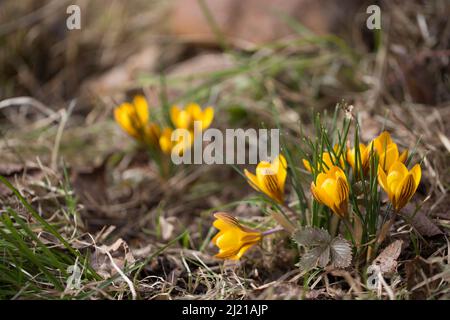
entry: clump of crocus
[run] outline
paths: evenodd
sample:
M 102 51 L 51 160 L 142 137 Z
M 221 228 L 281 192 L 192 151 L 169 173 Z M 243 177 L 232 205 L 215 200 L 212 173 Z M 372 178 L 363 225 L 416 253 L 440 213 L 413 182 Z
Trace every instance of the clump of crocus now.
M 408 150 L 404 150 L 400 155 L 399 152 L 398 147 L 396 143 L 394 143 L 390 135 L 386 130 L 377 137 L 372 141 L 374 150 L 375 150 L 379 157 L 379 163 L 381 167 L 384 171 L 388 171 L 393 164 L 397 161 L 403 162 L 404 164 L 408 156 Z M 369 144 L 368 148 L 370 149 L 371 147 Z
M 419 164 L 417 164 L 409 171 L 403 163 L 399 161 L 397 161 L 385 172 L 381 166 L 378 169 L 378 180 L 380 185 L 387 194 L 396 212 L 400 211 L 410 200 L 416 191 L 421 179 L 421 169 Z
M 146 99 L 142 96 L 135 96 L 132 103 L 126 102 L 118 106 L 114 111 L 114 116 L 116 121 L 124 131 L 138 141 L 144 144 L 158 147 L 159 145 L 160 128 L 156 123 L 150 122 L 148 105 Z
M 251 173 L 247 170 L 244 170 L 245 176 L 247 177 L 250 184 L 254 189 L 265 194 L 279 204 L 284 204 L 284 190 L 287 171 L 287 162 L 283 155 L 279 154 L 272 162 L 263 161 L 259 162 L 256 168 L 256 175 Z
M 187 134 L 180 134 L 173 142 L 172 137 L 173 130 L 172 127 L 165 127 L 161 129 L 157 123 L 150 121 L 150 115 L 147 101 L 143 96 L 139 95 L 133 98 L 132 103 L 126 102 L 118 106 L 114 111 L 114 116 L 116 121 L 122 128 L 122 129 L 139 142 L 148 146 L 152 149 L 163 153 L 169 155 L 174 151 L 180 155 L 192 146 L 194 138 L 194 125 L 197 120 L 201 123 L 200 130 L 206 129 L 210 126 L 214 116 L 214 108 L 208 107 L 203 111 L 197 103 L 189 103 L 183 110 L 177 106 L 173 106 L 170 111 L 170 117 L 174 127 L 177 129 L 187 129 Z
M 198 104 L 194 103 L 189 103 L 183 109 L 176 105 L 172 106 L 170 110 L 170 117 L 173 124 L 176 128 L 194 130 L 194 126 L 195 122 L 201 122 L 201 127 L 198 129 L 204 129 L 208 128 L 211 124 L 213 120 L 214 116 L 214 110 L 211 106 L 207 107 L 203 110 L 201 108 Z
M 240 224 L 239 221 L 229 214 L 221 212 L 222 213 L 215 213 L 214 216 L 216 219 L 212 225 L 220 231 L 211 241 L 219 248 L 219 253 L 215 255 L 218 258 L 234 260 L 240 259 L 245 252 L 262 239 L 263 235 L 261 232 L 251 229 Z
M 344 162 L 344 156 L 345 158 L 344 152 L 340 152 L 340 150 L 339 145 L 335 145 L 333 149 L 334 151 L 333 153 L 329 152 L 323 152 L 320 159 L 317 160 L 318 164 L 318 168 L 317 168 L 319 172 L 326 172 L 330 170 L 330 168 L 336 165 L 341 166 L 339 167 L 344 168 L 345 163 Z M 311 163 L 306 159 L 302 159 L 303 164 L 305 168 L 308 172 L 312 173 Z M 336 158 L 339 157 L 339 159 Z
M 343 170 L 337 166 L 332 166 L 327 172 L 323 172 L 318 175 L 315 182 L 311 182 L 311 191 L 315 199 L 328 207 L 341 218 L 345 217 L 347 215 L 349 194 L 349 188 L 346 176 Z

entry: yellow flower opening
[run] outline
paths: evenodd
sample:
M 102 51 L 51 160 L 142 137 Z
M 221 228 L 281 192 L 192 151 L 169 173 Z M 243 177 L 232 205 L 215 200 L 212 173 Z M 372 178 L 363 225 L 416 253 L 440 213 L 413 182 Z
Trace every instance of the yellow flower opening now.
M 393 164 L 397 161 L 404 163 L 408 156 L 408 149 L 404 150 L 401 154 L 399 154 L 398 147 L 396 143 L 394 143 L 390 135 L 386 130 L 377 137 L 371 142 L 375 150 L 379 157 L 379 163 L 384 171 L 388 171 Z M 370 151 L 371 145 L 369 144 L 368 147 Z
M 287 172 L 287 162 L 283 155 L 279 154 L 272 162 L 262 161 L 256 166 L 256 175 L 251 173 L 247 170 L 243 170 L 248 180 L 250 185 L 256 190 L 265 194 L 272 199 L 281 204 L 284 204 L 284 189 Z
M 336 166 L 332 166 L 329 171 L 321 173 L 317 176 L 316 181 L 311 183 L 311 191 L 315 199 L 328 207 L 341 218 L 346 216 L 348 211 L 349 188 L 346 176 L 343 170 Z
M 164 128 L 159 139 L 159 144 L 162 151 L 167 154 L 171 154 L 171 152 L 175 152 L 179 155 L 181 155 L 188 149 L 192 146 L 193 140 L 193 133 L 189 131 L 189 135 L 187 136 L 180 135 L 176 141 L 172 141 L 172 137 L 173 129 L 166 127 L 168 128 Z
M 346 159 L 347 161 L 354 171 L 356 170 L 356 169 L 357 164 L 359 169 L 360 168 L 360 164 L 364 174 L 366 174 L 368 171 L 370 163 L 370 155 L 372 146 L 371 145 L 367 146 L 365 144 L 361 143 L 359 145 L 359 152 L 361 160 L 361 163 L 357 162 L 356 155 L 356 148 L 348 149 Z
M 378 180 L 380 185 L 387 194 L 394 208 L 397 212 L 405 206 L 410 200 L 416 191 L 421 179 L 421 168 L 419 164 L 417 164 L 409 171 L 403 163 L 397 160 L 389 169 L 386 173 L 380 165 L 378 169 Z
M 171 107 L 170 112 L 170 117 L 172 122 L 176 128 L 192 130 L 194 129 L 194 121 L 201 121 L 201 129 L 205 129 L 209 127 L 213 121 L 214 115 L 214 110 L 212 107 L 208 107 L 203 110 L 201 108 L 198 104 L 194 103 L 190 103 L 183 109 L 175 105 Z
M 160 128 L 157 124 L 149 122 L 149 111 L 146 99 L 142 96 L 135 96 L 132 103 L 126 102 L 115 108 L 114 113 L 115 120 L 125 132 L 140 142 L 143 143 L 155 146 L 159 145 Z
M 232 216 L 226 213 L 215 213 L 214 216 L 216 219 L 212 225 L 220 231 L 211 241 L 219 248 L 219 253 L 214 256 L 218 258 L 234 260 L 239 260 L 246 251 L 262 239 L 262 234 L 259 232 L 243 226 Z
M 337 156 L 339 153 L 339 145 L 335 145 L 333 149 L 335 154 L 328 152 L 323 152 L 322 155 L 321 162 L 319 158 L 318 161 L 318 170 L 321 172 L 327 172 L 331 169 L 330 168 L 336 165 L 338 165 L 343 168 L 344 168 L 345 163 L 344 162 L 344 153 L 342 152 L 339 157 L 339 162 L 336 158 L 336 154 Z M 312 173 L 311 163 L 306 159 L 302 159 L 303 164 L 305 168 L 308 172 Z

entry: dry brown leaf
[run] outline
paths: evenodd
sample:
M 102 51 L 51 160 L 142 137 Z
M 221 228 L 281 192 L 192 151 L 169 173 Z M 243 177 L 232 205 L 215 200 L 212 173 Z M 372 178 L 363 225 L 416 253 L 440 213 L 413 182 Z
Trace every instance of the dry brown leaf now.
M 25 167 L 21 164 L 5 163 L 1 163 L 0 166 L 0 175 L 5 176 L 9 176 L 23 172 L 24 168 Z
M 106 161 L 99 166 L 87 168 L 83 168 L 77 169 L 72 172 L 71 178 L 71 182 L 73 186 L 75 192 L 78 196 L 81 202 L 88 208 L 93 207 L 95 208 L 102 205 L 106 204 L 108 199 L 106 191 L 107 187 L 105 165 Z
M 416 214 L 415 206 L 409 202 L 402 210 L 402 214 L 405 218 L 422 236 L 426 236 L 430 237 L 442 234 L 442 232 L 432 220 L 425 214 L 423 210 L 419 210 Z
M 113 265 L 113 261 L 118 268 L 123 269 L 127 265 L 133 264 L 135 261 L 135 259 L 129 248 L 127 243 L 122 239 L 120 238 L 110 245 L 104 245 L 95 248 L 95 251 L 92 256 L 91 263 L 94 270 L 104 278 L 109 278 L 117 272 Z M 106 253 L 109 253 L 113 259 L 112 262 L 110 258 Z
M 161 230 L 161 235 L 163 240 L 165 241 L 169 240 L 172 236 L 173 232 L 175 228 L 174 225 L 168 220 L 173 220 L 169 218 L 167 219 L 162 216 L 160 216 L 159 219 L 159 223 Z
M 411 294 L 411 299 L 426 299 L 430 294 L 430 290 L 434 289 L 439 286 L 440 279 L 435 280 L 430 282 L 426 285 L 414 290 L 413 289 L 418 284 L 440 272 L 440 269 L 437 264 L 432 264 L 425 260 L 421 257 L 416 257 L 412 260 L 408 260 L 405 264 L 407 287 Z
M 397 260 L 401 252 L 403 241 L 401 240 L 396 240 L 384 249 L 377 257 L 372 263 L 369 267 L 367 273 L 373 273 L 373 271 L 379 270 L 383 274 L 389 274 L 395 272 L 397 267 Z

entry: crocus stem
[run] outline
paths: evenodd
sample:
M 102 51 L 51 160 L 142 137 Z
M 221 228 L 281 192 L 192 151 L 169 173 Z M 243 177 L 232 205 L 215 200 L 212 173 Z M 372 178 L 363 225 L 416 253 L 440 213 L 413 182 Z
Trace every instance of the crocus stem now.
M 271 229 L 261 233 L 262 236 L 265 236 L 285 230 L 283 227 L 277 227 L 272 229 Z

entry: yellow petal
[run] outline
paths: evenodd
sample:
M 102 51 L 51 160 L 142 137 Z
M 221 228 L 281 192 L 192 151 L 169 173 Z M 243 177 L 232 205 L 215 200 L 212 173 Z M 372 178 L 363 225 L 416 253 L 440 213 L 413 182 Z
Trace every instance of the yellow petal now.
M 234 248 L 239 248 L 241 245 L 240 241 L 240 237 L 238 229 L 234 230 L 235 229 L 231 229 L 224 232 L 223 232 L 221 236 L 216 240 L 216 244 L 220 249 L 227 250 Z
M 146 101 L 145 97 L 139 95 L 134 97 L 133 102 L 136 112 L 137 115 L 141 125 L 145 125 L 148 122 L 149 118 L 149 113 L 147 101 Z
M 391 193 L 390 192 L 388 185 L 387 180 L 386 174 L 380 165 L 378 167 L 378 181 L 380 185 L 387 194 Z
M 405 163 L 408 157 L 408 149 L 407 149 L 403 151 L 399 157 L 399 159 L 398 160 L 403 163 Z
M 323 183 L 328 177 L 329 176 L 325 173 L 323 172 L 319 174 L 316 178 L 316 186 L 319 186 L 320 187 Z
M 130 112 L 132 112 L 133 107 L 131 104 L 127 103 L 123 103 L 118 107 L 114 110 L 114 116 L 116 121 L 122 128 L 122 129 L 130 135 L 136 138 L 138 134 L 134 127 L 130 117 Z
M 309 161 L 305 159 L 302 159 L 303 164 L 306 170 L 311 173 L 312 171 L 311 166 Z
M 326 201 L 329 203 L 324 203 L 331 207 L 336 203 L 339 202 L 339 196 L 337 186 L 337 180 L 331 178 L 327 178 L 320 187 L 321 197 L 324 198 L 323 195 L 327 195 L 331 200 L 332 201 Z
M 241 258 L 247 250 L 251 248 L 254 244 L 255 243 L 250 243 L 250 244 L 242 246 L 238 252 L 233 258 L 235 258 L 235 260 L 237 260 Z
M 262 179 L 262 182 L 260 182 L 263 191 L 271 198 L 275 200 L 280 203 L 284 202 L 283 194 L 281 188 L 278 184 L 277 177 L 275 174 L 265 174 L 257 177 L 259 181 Z
M 395 197 L 393 202 L 394 208 L 398 211 L 406 205 L 414 194 L 416 190 L 414 178 L 412 174 L 408 174 L 402 181 L 399 185 L 395 192 Z
M 394 163 L 396 161 L 397 161 L 399 156 L 397 144 L 393 143 L 387 147 L 386 152 L 382 153 L 381 158 L 380 156 L 379 162 L 384 169 L 384 170 L 388 172 L 390 168 Z
M 261 233 L 242 226 L 234 217 L 225 213 L 217 213 L 213 215 L 217 218 L 212 225 L 221 231 L 211 240 L 219 249 L 219 253 L 215 255 L 217 258 L 237 260 L 252 246 L 258 242 L 259 242 L 262 236 Z
M 389 188 L 390 192 L 395 193 L 395 192 L 408 173 L 408 171 L 406 167 L 405 167 L 403 163 L 396 161 L 391 167 L 388 173 L 387 178 L 387 184 Z
M 248 171 L 247 169 L 244 169 L 244 173 L 247 178 L 249 183 L 255 190 L 260 192 L 261 190 L 258 185 L 259 183 L 256 176 Z
M 171 140 L 172 130 L 169 128 L 164 128 L 159 139 L 160 148 L 164 153 L 169 154 L 171 153 L 172 147 L 173 145 Z
M 330 175 L 334 177 L 336 180 L 339 176 L 340 177 L 347 183 L 347 179 L 345 174 L 343 170 L 339 167 L 337 166 L 333 166 L 330 171 Z
M 322 170 L 326 172 L 334 165 L 330 154 L 329 152 L 323 152 L 321 161 L 322 160 L 318 167 Z
M 325 175 L 325 179 L 320 185 L 316 180 L 316 184 L 312 183 L 311 186 L 311 191 L 316 200 L 330 208 L 334 208 L 334 200 L 323 188 L 329 178 L 328 179 Z
M 387 131 L 383 131 L 378 137 L 374 139 L 374 146 L 378 154 L 380 155 L 386 151 L 389 145 L 393 143 L 393 142 L 390 135 Z
M 179 119 L 181 111 L 181 109 L 176 105 L 175 105 L 171 107 L 170 112 L 170 117 L 172 122 L 175 127 L 180 128 L 179 123 Z
M 351 148 L 353 149 L 347 150 L 347 161 L 354 170 L 355 170 L 355 164 L 356 152 L 355 148 Z
M 410 173 L 413 175 L 415 183 L 416 190 L 419 185 L 421 178 L 421 168 L 419 164 L 417 164 L 411 169 Z
M 285 158 L 282 154 L 279 154 L 277 158 L 275 158 L 272 164 L 273 169 L 276 173 L 277 175 L 278 185 L 282 192 L 284 191 L 284 187 L 287 174 L 287 162 Z
M 186 107 L 185 109 L 186 111 L 190 116 L 195 122 L 195 120 L 200 121 L 202 120 L 202 111 L 200 106 L 196 103 L 189 103 Z
M 348 206 L 349 187 L 347 183 L 342 177 L 338 177 L 337 180 L 337 187 L 338 201 L 335 203 L 336 207 L 336 213 L 343 217 L 347 214 Z
M 346 180 L 341 177 L 338 177 L 337 180 L 337 188 L 338 202 L 341 203 L 347 201 L 349 193 L 349 187 Z
M 208 128 L 211 124 L 213 120 L 214 116 L 214 110 L 212 107 L 208 107 L 203 111 L 202 120 L 202 129 L 204 129 Z

